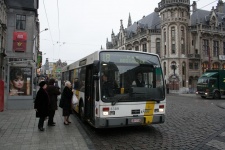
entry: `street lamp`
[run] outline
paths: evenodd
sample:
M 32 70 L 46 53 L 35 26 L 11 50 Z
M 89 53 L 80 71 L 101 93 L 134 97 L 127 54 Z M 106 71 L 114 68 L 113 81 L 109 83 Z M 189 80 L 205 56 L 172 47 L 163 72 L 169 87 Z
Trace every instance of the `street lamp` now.
M 172 62 L 171 65 L 171 69 L 173 69 L 173 78 L 172 76 L 173 80 L 173 91 L 174 89 L 174 82 L 176 78 L 175 73 L 176 68 L 177 69 L 176 63 L 174 62 Z

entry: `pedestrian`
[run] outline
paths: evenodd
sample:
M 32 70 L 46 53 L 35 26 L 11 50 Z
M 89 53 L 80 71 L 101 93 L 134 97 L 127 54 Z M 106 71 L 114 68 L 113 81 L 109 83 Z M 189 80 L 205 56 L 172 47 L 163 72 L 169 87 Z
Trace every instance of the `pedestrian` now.
M 43 125 L 45 120 L 48 115 L 49 101 L 49 97 L 47 91 L 46 92 L 47 85 L 45 81 L 41 81 L 39 84 L 40 88 L 37 93 L 34 104 L 34 108 L 36 112 L 36 117 L 39 118 L 38 128 L 40 131 L 44 131 Z
M 57 96 L 61 94 L 61 91 L 60 93 L 59 88 L 54 85 L 55 81 L 56 80 L 52 78 L 52 79 L 49 80 L 47 89 L 46 89 L 49 96 L 50 101 L 49 102 L 49 111 L 48 126 L 55 126 L 55 122 L 53 120 L 55 114 L 55 110 L 59 109 L 58 108 L 57 103 Z
M 66 81 L 65 84 L 65 86 L 63 90 L 61 98 L 62 104 L 63 113 L 64 119 L 64 125 L 70 125 L 68 124 L 72 122 L 69 121 L 69 117 L 72 112 L 72 101 L 73 91 L 75 90 L 72 90 L 72 86 L 70 81 Z

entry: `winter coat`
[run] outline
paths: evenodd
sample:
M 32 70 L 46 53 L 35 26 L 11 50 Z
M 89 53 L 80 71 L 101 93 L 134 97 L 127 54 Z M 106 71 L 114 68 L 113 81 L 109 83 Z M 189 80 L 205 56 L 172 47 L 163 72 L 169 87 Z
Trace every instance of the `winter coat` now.
M 71 108 L 72 99 L 73 93 L 71 89 L 66 86 L 65 87 L 63 90 L 61 98 L 62 103 L 62 107 L 63 109 L 70 110 Z
M 49 104 L 49 110 L 57 110 L 57 106 L 58 108 L 57 103 L 57 96 L 60 95 L 61 92 L 59 90 L 59 88 L 58 88 L 53 85 L 49 85 L 46 90 L 48 93 L 50 101 Z
M 49 101 L 49 97 L 46 91 L 42 88 L 41 87 L 37 93 L 34 104 L 34 109 L 37 109 L 36 116 L 37 118 L 42 117 L 47 117 L 48 115 Z

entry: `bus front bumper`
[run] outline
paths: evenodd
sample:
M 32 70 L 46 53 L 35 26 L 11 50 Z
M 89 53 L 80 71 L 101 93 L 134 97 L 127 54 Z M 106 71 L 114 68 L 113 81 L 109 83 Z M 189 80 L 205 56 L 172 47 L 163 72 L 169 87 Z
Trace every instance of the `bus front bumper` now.
M 96 118 L 95 127 L 98 128 L 103 128 L 118 127 L 133 126 L 144 125 L 153 124 L 164 123 L 165 121 L 165 115 L 163 114 L 159 115 L 147 116 L 143 116 L 130 117 L 116 118 Z

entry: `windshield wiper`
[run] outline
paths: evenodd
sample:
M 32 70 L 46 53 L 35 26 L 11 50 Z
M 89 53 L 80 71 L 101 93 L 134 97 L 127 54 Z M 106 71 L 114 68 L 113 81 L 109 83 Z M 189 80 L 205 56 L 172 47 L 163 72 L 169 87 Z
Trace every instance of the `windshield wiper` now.
M 112 107 L 113 106 L 118 102 L 124 98 L 122 97 L 117 99 L 116 99 L 113 101 L 112 101 L 111 105 L 112 103 Z

